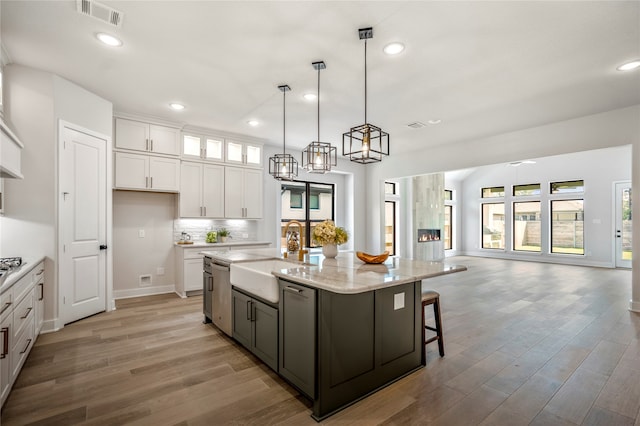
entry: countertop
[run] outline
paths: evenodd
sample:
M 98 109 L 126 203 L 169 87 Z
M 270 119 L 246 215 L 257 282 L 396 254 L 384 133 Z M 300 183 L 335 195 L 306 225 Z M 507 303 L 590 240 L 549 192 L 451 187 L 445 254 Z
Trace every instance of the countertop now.
M 451 273 L 466 271 L 466 266 L 439 262 L 418 261 L 396 257 L 389 257 L 383 264 L 367 264 L 358 259 L 354 252 L 342 252 L 334 259 L 329 259 L 318 253 L 306 254 L 303 262 L 298 262 L 296 257 L 283 259 L 280 250 L 274 248 L 227 251 L 205 251 L 201 253 L 225 264 L 274 259 L 281 259 L 291 263 L 291 268 L 272 271 L 274 276 L 312 287 L 345 294 L 359 293 L 421 280 Z
M 36 266 L 42 261 L 44 260 L 44 256 L 39 257 L 31 258 L 23 258 L 23 263 L 19 268 L 13 269 L 7 274 L 0 278 L 0 294 L 1 294 L 8 290 L 18 281 L 28 273 Z
M 417 281 L 447 274 L 465 271 L 466 267 L 462 265 L 449 264 L 445 262 L 432 262 L 413 260 L 395 257 L 389 257 L 383 264 L 367 264 L 358 259 L 354 253 L 341 253 L 334 259 L 326 259 L 319 255 L 319 261 L 314 264 L 302 264 L 295 265 L 290 269 L 283 269 L 271 272 L 275 276 L 308 286 L 338 293 L 349 294 L 360 293 Z
M 207 243 L 204 241 L 194 241 L 193 244 L 179 244 L 174 241 L 174 245 L 181 248 L 224 248 L 228 247 L 251 246 L 256 246 L 271 245 L 272 243 L 268 241 L 251 241 L 244 240 L 240 241 L 222 243 L 221 242 L 215 243 Z

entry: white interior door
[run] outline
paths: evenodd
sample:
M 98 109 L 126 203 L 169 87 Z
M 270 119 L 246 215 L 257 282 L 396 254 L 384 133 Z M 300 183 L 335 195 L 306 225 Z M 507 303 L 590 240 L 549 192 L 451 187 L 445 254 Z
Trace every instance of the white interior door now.
M 616 183 L 616 203 L 615 212 L 616 222 L 615 226 L 616 256 L 616 267 L 631 268 L 632 250 L 632 219 L 631 210 L 632 206 L 631 191 L 631 182 Z
M 61 130 L 60 151 L 60 242 L 61 246 L 59 275 L 60 279 L 60 319 L 65 324 L 106 310 L 106 253 L 100 246 L 106 244 L 107 167 L 106 150 L 106 140 L 66 127 Z

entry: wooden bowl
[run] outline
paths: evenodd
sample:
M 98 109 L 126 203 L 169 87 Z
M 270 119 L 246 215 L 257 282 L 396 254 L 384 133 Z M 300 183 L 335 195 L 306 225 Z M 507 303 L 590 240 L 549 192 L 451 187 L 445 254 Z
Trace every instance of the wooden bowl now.
M 388 251 L 383 252 L 382 254 L 374 255 L 358 251 L 356 253 L 357 257 L 364 262 L 370 264 L 378 264 L 382 263 L 388 259 L 389 255 Z

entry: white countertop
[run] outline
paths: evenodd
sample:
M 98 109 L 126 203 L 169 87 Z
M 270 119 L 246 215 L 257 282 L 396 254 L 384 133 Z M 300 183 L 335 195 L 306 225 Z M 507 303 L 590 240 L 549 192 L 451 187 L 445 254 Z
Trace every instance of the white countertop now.
M 334 259 L 329 259 L 318 253 L 306 254 L 303 262 L 298 262 L 296 257 L 283 259 L 280 250 L 272 248 L 229 251 L 202 251 L 204 255 L 227 264 L 239 262 L 247 262 L 272 259 L 280 259 L 291 263 L 291 268 L 272 271 L 273 276 L 282 278 L 305 285 L 338 293 L 359 293 L 421 280 L 451 273 L 465 271 L 467 267 L 460 265 L 449 264 L 445 262 L 430 262 L 413 260 L 395 257 L 389 257 L 383 264 L 367 264 L 358 259 L 354 252 L 342 252 Z
M 22 264 L 19 268 L 13 269 L 7 274 L 2 277 L 0 283 L 0 295 L 9 289 L 18 281 L 33 269 L 37 265 L 44 260 L 44 256 L 32 258 L 27 257 L 22 259 Z
M 354 253 L 340 253 L 336 259 L 326 259 L 319 255 L 318 262 L 313 262 L 313 255 L 311 260 L 314 265 L 301 264 L 295 265 L 290 269 L 271 272 L 275 276 L 305 285 L 338 293 L 349 294 L 360 293 L 417 281 L 451 273 L 465 271 L 467 267 L 460 265 L 449 264 L 442 262 L 430 262 L 391 257 L 381 264 L 367 264 L 359 260 Z
M 213 243 L 207 243 L 204 241 L 195 241 L 191 244 L 178 244 L 178 242 L 174 242 L 174 245 L 181 248 L 211 248 L 215 249 L 220 248 L 234 247 L 249 246 L 262 246 L 271 245 L 272 243 L 268 241 L 252 241 L 243 240 L 239 241 L 222 243 L 221 242 Z

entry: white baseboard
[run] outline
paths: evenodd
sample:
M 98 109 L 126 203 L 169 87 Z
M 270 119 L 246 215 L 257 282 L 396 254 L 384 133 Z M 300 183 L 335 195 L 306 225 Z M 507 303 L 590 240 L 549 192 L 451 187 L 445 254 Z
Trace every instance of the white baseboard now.
M 580 256 L 564 255 L 527 254 L 523 253 L 516 253 L 503 251 L 483 250 L 473 250 L 471 251 L 464 251 L 458 252 L 458 255 L 476 257 L 495 258 L 500 259 L 526 261 L 557 264 L 561 264 L 577 266 L 597 267 L 604 268 L 615 268 L 615 265 L 609 262 L 592 261 L 586 258 Z
M 59 331 L 62 327 L 57 326 L 57 319 L 53 319 L 55 320 L 45 320 L 40 331 L 40 334 L 45 334 L 54 332 Z
M 166 285 L 164 286 L 155 286 L 138 288 L 134 289 L 120 290 L 114 290 L 114 299 L 121 299 L 153 295 L 171 293 L 176 292 L 175 285 Z
M 636 301 L 630 300 L 629 310 L 633 312 L 635 312 L 640 313 L 640 301 Z

